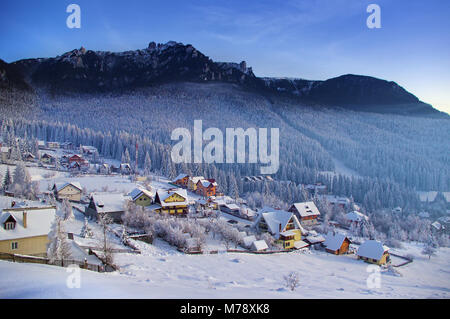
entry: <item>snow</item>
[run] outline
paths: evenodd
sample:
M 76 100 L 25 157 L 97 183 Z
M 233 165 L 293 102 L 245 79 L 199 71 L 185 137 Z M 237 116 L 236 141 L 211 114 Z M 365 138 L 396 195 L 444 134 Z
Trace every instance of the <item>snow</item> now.
M 347 213 L 345 216 L 346 219 L 352 222 L 361 222 L 364 220 L 368 221 L 368 217 L 365 215 L 357 211 L 354 211 Z
M 310 201 L 308 202 L 294 203 L 294 207 L 296 208 L 299 213 L 301 217 L 316 216 L 320 215 L 320 213 L 314 202 Z
M 99 213 L 107 213 L 124 211 L 125 201 L 131 198 L 120 193 L 93 193 L 91 195 L 95 204 L 96 204 L 98 214 Z
M 7 230 L 0 226 L 0 240 L 7 240 L 30 237 L 46 235 L 50 232 L 51 226 L 55 218 L 56 213 L 56 209 L 50 207 L 46 209 L 32 210 L 26 208 L 17 210 L 8 210 L 4 209 L 0 214 L 0 222 L 3 223 L 11 216 L 17 221 L 14 229 Z M 24 212 L 26 212 L 27 220 L 27 226 L 25 229 L 23 222 L 24 216 Z
M 115 259 L 122 270 L 112 273 L 98 273 L 80 269 L 81 287 L 71 289 L 67 287 L 66 282 L 70 274 L 64 268 L 46 265 L 16 263 L 0 261 L 0 274 L 8 273 L 8 276 L 0 276 L 0 298 L 145 298 L 220 299 L 225 298 L 238 299 L 255 298 L 294 299 L 325 298 L 438 298 L 446 299 L 450 298 L 450 274 L 449 270 L 450 248 L 439 248 L 437 255 L 429 260 L 420 254 L 422 246 L 417 244 L 407 244 L 405 249 L 400 251 L 403 255 L 410 253 L 416 255 L 414 262 L 398 269 L 403 276 L 399 277 L 381 271 L 381 288 L 368 288 L 367 284 L 369 264 L 357 259 L 354 255 L 333 255 L 322 252 L 306 253 L 299 252 L 264 255 L 233 253 L 210 255 L 185 255 L 157 240 L 154 246 L 138 242 L 143 248 L 142 255 L 130 254 L 115 254 Z M 293 271 L 299 272 L 300 287 L 293 292 L 284 288 L 283 276 Z
M 358 248 L 357 255 L 363 257 L 369 258 L 377 260 L 381 259 L 381 258 L 384 253 L 390 249 L 386 246 L 384 246 L 381 242 L 374 240 L 367 240 Z
M 338 233 L 334 234 L 330 233 L 326 236 L 326 239 L 324 243 L 323 243 L 326 247 L 326 248 L 334 251 L 339 250 L 343 243 L 346 237 L 346 235 Z
M 268 247 L 267 243 L 263 240 L 256 240 L 258 241 L 254 241 L 251 246 L 252 250 L 258 251 L 262 251 L 268 249 Z

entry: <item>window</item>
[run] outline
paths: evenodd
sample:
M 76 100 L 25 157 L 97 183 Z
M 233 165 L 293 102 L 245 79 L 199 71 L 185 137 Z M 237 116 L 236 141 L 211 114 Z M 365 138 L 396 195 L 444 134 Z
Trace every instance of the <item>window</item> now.
M 15 223 L 13 222 L 6 222 L 5 225 L 5 230 L 13 230 L 15 227 Z
M 14 250 L 18 249 L 18 242 L 12 242 L 11 245 L 11 249 Z

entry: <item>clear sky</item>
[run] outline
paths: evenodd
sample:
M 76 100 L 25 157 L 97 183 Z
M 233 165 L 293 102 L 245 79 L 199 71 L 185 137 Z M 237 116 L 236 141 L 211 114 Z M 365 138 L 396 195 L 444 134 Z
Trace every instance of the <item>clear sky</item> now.
M 424 101 L 450 114 L 450 0 L 442 0 L 233 0 L 229 1 L 213 0 L 176 1 L 166 0 L 89 0 L 40 0 L 1 0 L 0 11 L 0 58 L 8 62 L 24 58 L 55 56 L 81 46 L 94 50 L 119 51 L 146 48 L 150 41 L 165 43 L 171 40 L 191 44 L 215 61 L 247 62 L 257 76 L 297 77 L 308 79 L 321 80 L 349 73 L 368 75 L 394 81 Z M 73 2 L 81 7 L 81 29 L 69 29 L 66 25 L 66 7 Z M 381 6 L 381 29 L 369 29 L 366 25 L 367 14 L 366 9 L 371 2 Z

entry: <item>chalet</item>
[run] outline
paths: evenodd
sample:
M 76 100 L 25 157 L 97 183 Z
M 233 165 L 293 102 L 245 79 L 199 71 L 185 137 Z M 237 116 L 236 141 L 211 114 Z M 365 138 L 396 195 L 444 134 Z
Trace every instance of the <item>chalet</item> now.
M 89 166 L 89 162 L 80 156 L 76 154 L 68 158 L 69 167 L 72 163 L 78 163 L 80 167 L 87 167 Z
M 189 179 L 189 175 L 185 174 L 179 174 L 172 182 L 172 183 L 180 187 L 187 188 L 188 186 Z
M 134 172 L 133 171 L 131 167 L 130 164 L 126 163 L 122 163 L 121 165 L 120 163 L 120 173 L 124 175 L 130 175 Z
M 314 184 L 310 184 L 302 185 L 305 190 L 312 196 L 314 196 L 320 194 L 327 194 L 327 186 L 322 184 L 323 183 L 316 183 Z
M 308 202 L 295 203 L 290 207 L 289 212 L 291 212 L 295 214 L 295 215 L 302 224 L 306 226 L 307 225 L 313 225 L 317 223 L 317 218 L 319 217 L 320 213 L 314 202 L 310 201 Z
M 325 242 L 324 240 L 323 244 L 325 247 L 327 252 L 338 255 L 344 254 L 348 252 L 350 243 L 352 242 L 348 239 L 348 237 L 343 234 L 337 233 L 334 234 L 330 232 L 326 237 Z
M 66 182 L 64 183 L 54 184 L 53 188 L 52 189 L 54 193 L 56 199 L 60 200 L 67 199 L 71 201 L 80 202 L 83 190 L 81 184 L 78 182 Z
M 110 168 L 110 172 L 113 173 L 120 173 L 120 166 L 117 167 L 113 165 L 111 165 Z
M 202 176 L 197 176 L 195 177 L 190 177 L 188 183 L 188 189 L 191 191 L 195 192 L 197 189 L 197 185 L 198 181 L 206 179 Z
M 2 162 L 6 162 L 10 157 L 10 148 L 5 146 L 1 146 L 3 147 L 0 147 L 0 158 Z
M 92 193 L 90 196 L 90 200 L 89 204 L 85 210 L 85 215 L 96 220 L 100 214 L 106 214 L 112 218 L 114 222 L 121 222 L 121 218 L 124 211 L 126 200 L 130 200 L 130 197 L 124 195 L 120 193 Z
M 48 206 L 46 207 L 32 207 L 4 209 L 0 214 L 0 252 L 12 254 L 32 255 L 33 256 L 46 257 L 47 251 L 47 245 L 49 241 L 48 236 L 56 215 L 56 206 Z
M 141 188 L 134 188 L 128 195 L 135 204 L 141 206 L 149 206 L 152 204 L 153 198 L 153 194 L 149 191 L 145 189 Z
M 357 253 L 358 259 L 361 259 L 367 262 L 376 264 L 380 265 L 385 264 L 390 262 L 389 247 L 385 246 L 380 242 L 375 240 L 369 240 L 365 242 L 358 248 Z
M 341 196 L 331 195 L 318 195 L 318 198 L 324 201 L 330 205 L 340 207 L 341 209 L 345 209 L 349 207 L 351 202 L 351 201 L 349 198 Z
M 80 148 L 82 154 L 88 156 L 93 156 L 98 155 L 98 151 L 96 147 L 92 146 L 85 146 L 81 145 Z
M 216 194 L 216 190 L 217 184 L 214 179 L 202 179 L 197 182 L 197 186 L 196 193 L 204 197 L 208 197 L 217 195 Z
M 66 141 L 66 142 L 60 144 L 60 148 L 62 149 L 69 150 L 73 150 L 75 149 L 75 145 L 71 142 Z
M 240 215 L 240 207 L 237 205 L 233 203 L 229 203 L 231 204 L 225 204 L 219 207 L 222 212 L 237 216 Z
M 32 153 L 28 152 L 24 155 L 23 159 L 26 161 L 32 162 L 35 160 L 35 156 Z
M 48 148 L 53 149 L 58 149 L 60 148 L 60 144 L 57 142 L 47 142 L 46 145 Z
M 291 212 L 275 209 L 268 207 L 263 207 L 258 213 L 258 215 L 254 223 L 255 228 L 260 231 L 264 232 L 266 231 L 270 233 L 274 236 L 278 243 L 282 245 L 284 249 L 294 249 L 296 242 L 301 241 L 302 231 L 304 234 L 304 231 L 296 216 Z
M 43 163 L 47 164 L 51 164 L 55 162 L 56 161 L 54 157 L 51 155 L 47 153 L 45 153 L 40 157 L 40 161 Z
M 357 211 L 354 211 L 347 213 L 344 217 L 347 222 L 350 226 L 353 225 L 358 225 L 366 221 L 368 221 L 368 216 L 365 215 Z
M 45 143 L 43 140 L 38 140 L 37 143 L 38 149 L 42 150 L 46 148 Z
M 156 193 L 154 203 L 156 207 L 151 207 L 152 210 L 159 213 L 166 213 L 174 215 L 184 215 L 188 213 L 188 198 L 186 190 L 179 188 L 181 189 L 158 190 Z

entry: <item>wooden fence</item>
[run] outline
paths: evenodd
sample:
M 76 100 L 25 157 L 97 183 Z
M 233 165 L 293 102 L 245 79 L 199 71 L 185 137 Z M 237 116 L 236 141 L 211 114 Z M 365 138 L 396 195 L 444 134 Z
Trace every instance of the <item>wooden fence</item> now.
M 79 266 L 80 268 L 98 272 L 111 272 L 117 270 L 113 267 L 108 265 L 99 265 L 91 264 L 77 260 L 70 259 L 64 260 L 57 260 L 51 263 L 48 258 L 32 256 L 14 254 L 4 253 L 0 252 L 0 259 L 13 262 L 26 263 L 30 263 L 45 264 L 57 266 L 64 267 L 75 264 Z

